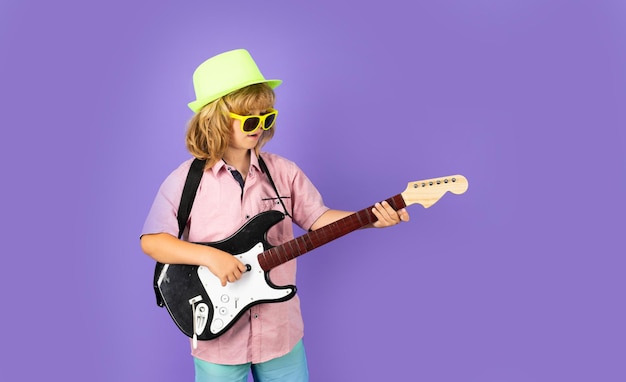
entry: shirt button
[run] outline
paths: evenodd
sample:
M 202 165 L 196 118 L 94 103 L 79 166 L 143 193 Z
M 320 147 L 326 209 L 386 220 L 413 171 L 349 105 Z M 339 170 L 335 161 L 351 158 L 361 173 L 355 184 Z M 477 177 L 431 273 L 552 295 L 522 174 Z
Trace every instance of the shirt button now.
M 258 314 L 254 314 L 254 318 L 257 319 L 258 318 Z
M 248 219 L 250 218 L 249 215 L 246 215 L 245 218 Z

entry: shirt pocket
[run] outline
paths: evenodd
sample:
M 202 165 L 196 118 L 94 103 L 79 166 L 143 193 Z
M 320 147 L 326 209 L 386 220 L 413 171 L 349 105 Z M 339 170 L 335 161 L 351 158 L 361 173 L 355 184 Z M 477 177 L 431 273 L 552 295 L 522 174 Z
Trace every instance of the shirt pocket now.
M 287 196 L 281 196 L 280 199 L 276 196 L 265 196 L 260 198 L 259 207 L 260 211 L 264 211 L 275 210 L 279 211 L 286 215 L 291 216 L 292 214 L 292 208 L 291 197 Z

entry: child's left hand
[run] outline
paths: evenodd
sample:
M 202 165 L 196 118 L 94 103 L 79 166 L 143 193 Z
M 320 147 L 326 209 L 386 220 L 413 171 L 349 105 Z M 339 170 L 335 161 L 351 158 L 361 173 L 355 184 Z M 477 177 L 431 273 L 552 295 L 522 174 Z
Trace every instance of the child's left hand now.
M 385 200 L 381 203 L 376 203 L 372 211 L 378 220 L 371 225 L 377 228 L 382 228 L 392 226 L 398 224 L 402 221 L 409 221 L 409 215 L 405 208 L 395 211 Z

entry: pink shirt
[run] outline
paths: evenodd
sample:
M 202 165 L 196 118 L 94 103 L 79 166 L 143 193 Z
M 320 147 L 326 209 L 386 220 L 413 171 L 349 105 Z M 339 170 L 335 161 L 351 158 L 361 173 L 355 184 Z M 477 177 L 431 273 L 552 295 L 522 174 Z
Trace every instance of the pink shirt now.
M 252 155 L 250 168 L 243 190 L 229 171 L 229 166 L 221 161 L 208 170 L 204 172 L 190 216 L 189 231 L 186 239 L 193 242 L 214 242 L 228 237 L 238 230 L 246 221 L 261 212 L 272 209 L 284 212 L 268 179 L 261 171 L 256 157 Z M 303 336 L 303 324 L 298 295 L 285 302 L 260 304 L 252 307 L 225 333 L 216 339 L 198 342 L 197 348 L 192 350 L 192 355 L 208 362 L 223 364 L 261 363 L 288 353 Z M 261 153 L 283 201 L 295 224 L 306 230 L 328 209 L 324 204 L 320 194 L 311 182 L 296 164 L 275 154 Z M 177 212 L 185 180 L 192 161 L 191 159 L 184 162 L 166 178 L 159 190 L 143 227 L 142 234 L 157 233 L 168 233 L 176 237 L 178 233 Z M 291 260 L 269 271 L 271 279 L 275 285 L 296 284 L 296 260 Z M 293 238 L 292 220 L 287 217 L 268 231 L 268 241 L 275 246 Z

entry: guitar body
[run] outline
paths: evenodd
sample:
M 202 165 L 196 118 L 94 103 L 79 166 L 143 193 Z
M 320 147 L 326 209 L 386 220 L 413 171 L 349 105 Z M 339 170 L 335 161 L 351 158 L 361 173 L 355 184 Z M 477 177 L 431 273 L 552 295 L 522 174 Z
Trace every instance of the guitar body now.
M 267 230 L 285 218 L 280 211 L 266 211 L 252 218 L 235 233 L 228 238 L 217 242 L 207 243 L 198 243 L 219 249 L 238 257 L 248 268 L 239 281 L 222 286 L 219 279 L 203 266 L 175 264 L 165 264 L 158 278 L 157 287 L 163 299 L 164 304 L 173 320 L 182 332 L 189 337 L 201 340 L 208 340 L 218 337 L 226 331 L 252 306 L 263 303 L 286 301 L 295 296 L 296 289 L 295 285 L 277 286 L 272 283 L 269 277 L 269 271 L 264 271 L 259 264 L 258 255 L 273 247 L 267 241 Z

